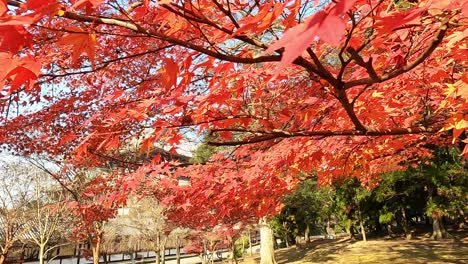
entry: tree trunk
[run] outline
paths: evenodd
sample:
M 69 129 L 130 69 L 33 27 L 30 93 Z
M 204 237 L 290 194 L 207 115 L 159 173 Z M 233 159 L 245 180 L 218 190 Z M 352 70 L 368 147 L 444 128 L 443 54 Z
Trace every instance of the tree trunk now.
M 158 248 L 156 249 L 155 250 L 155 262 L 156 264 L 160 264 L 161 261 L 160 256 L 160 252 Z
M 402 217 L 402 225 L 404 232 L 405 235 L 407 239 L 411 239 L 411 233 L 408 227 L 408 223 L 406 215 L 406 212 L 404 208 L 402 207 L 400 210 Z
M 159 264 L 160 264 L 161 261 L 160 256 L 160 235 L 158 232 L 156 235 L 156 246 L 155 251 L 154 249 L 156 255 L 155 256 L 155 260 L 156 262 L 154 263 Z
M 204 253 L 200 253 L 199 256 L 202 261 L 202 264 L 207 264 L 209 262 L 207 257 L 207 253 L 206 252 Z
M 367 241 L 365 228 L 363 222 L 361 211 L 362 210 L 358 209 L 359 223 L 360 227 L 363 240 L 366 244 Z
M 132 251 L 131 254 L 131 263 L 134 264 L 135 264 L 135 251 Z
M 302 246 L 301 243 L 301 237 L 298 235 L 296 235 L 295 238 L 295 242 L 296 248 L 300 248 Z
M 95 243 L 92 243 L 92 248 L 93 260 L 93 264 L 99 264 L 99 253 L 101 241 L 101 239 L 99 235 Z
M 0 256 L 0 264 L 3 264 L 6 258 L 6 257 L 7 256 L 2 253 Z
M 364 228 L 363 221 L 361 220 L 358 222 L 360 223 L 360 227 L 362 236 L 364 242 L 367 242 L 365 227 Z
M 442 239 L 443 237 L 442 232 L 440 226 L 440 219 L 437 217 L 433 217 L 433 233 L 431 237 L 431 238 L 435 240 Z
M 242 253 L 241 251 L 242 257 L 244 257 L 245 253 L 245 239 L 242 239 Z
M 177 237 L 176 240 L 176 264 L 180 264 L 181 260 L 180 257 L 180 253 L 181 241 L 179 237 Z
M 233 240 L 230 247 L 229 258 L 229 263 L 233 264 L 237 264 L 238 262 L 237 263 L 237 258 L 235 254 L 235 250 L 236 246 L 235 245 L 235 241 Z
M 444 221 L 445 223 L 444 218 L 444 216 L 442 216 L 442 218 L 440 220 L 439 225 L 442 233 L 442 237 L 445 238 L 452 238 L 452 237 L 448 232 L 445 226 Z
M 265 217 L 260 220 L 259 224 L 260 228 L 260 264 L 276 264 L 276 262 L 274 254 L 274 249 L 273 245 L 274 243 L 273 239 L 274 239 L 272 230 L 271 229 L 267 222 Z
M 307 243 L 311 242 L 310 241 L 310 234 L 309 236 L 310 232 L 310 229 L 308 224 L 306 224 L 306 228 L 304 234 L 306 244 Z
M 165 245 L 166 243 L 164 242 L 161 246 L 161 264 L 165 264 L 165 252 L 166 248 Z
M 252 241 L 250 229 L 248 234 L 249 238 L 249 256 L 252 256 L 253 254 L 253 252 Z
M 45 245 L 44 244 L 40 244 L 42 245 L 39 245 L 39 264 L 44 264 L 44 249 Z
M 4 247 L 1 253 L 0 254 L 0 264 L 3 264 L 5 261 L 8 254 L 9 250 L 11 246 L 9 246 L 10 244 L 8 241 L 4 243 Z
M 354 233 L 352 223 L 353 222 L 349 219 L 348 219 L 345 224 L 345 230 L 348 235 L 350 238 L 354 238 Z
M 392 237 L 393 237 L 393 233 L 392 228 L 390 223 L 386 225 L 386 228 L 389 236 Z

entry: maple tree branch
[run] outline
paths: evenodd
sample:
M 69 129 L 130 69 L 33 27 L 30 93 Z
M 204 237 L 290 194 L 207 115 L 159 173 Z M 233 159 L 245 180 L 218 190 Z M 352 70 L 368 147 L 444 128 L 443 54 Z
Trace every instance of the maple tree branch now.
M 213 22 L 209 20 L 204 17 L 197 16 L 194 12 L 178 5 L 172 3 L 169 5 L 167 4 L 161 5 L 171 12 L 184 18 L 189 21 L 193 21 L 211 26 L 225 33 L 230 35 L 234 34 L 234 32 Z M 240 40 L 249 44 L 255 46 L 266 49 L 268 47 L 263 43 L 255 40 L 248 37 L 244 35 L 237 35 L 233 38 Z M 179 11 L 173 9 L 171 6 L 176 7 L 186 13 L 190 14 L 192 16 L 189 16 Z M 239 26 L 236 21 L 235 24 Z
M 369 85 L 367 85 L 359 91 L 357 95 L 352 99 L 351 104 L 352 105 L 354 106 L 355 103 L 360 96 L 372 86 L 370 83 Z
M 307 52 L 312 59 L 315 65 L 317 70 L 316 74 L 318 75 L 329 82 L 331 85 L 335 86 L 337 82 L 336 80 L 330 72 L 322 64 L 317 56 L 310 47 L 308 49 L 307 47 Z
M 342 87 L 335 87 L 335 90 L 337 94 L 336 97 L 339 101 L 343 107 L 357 130 L 361 131 L 365 131 L 367 130 L 365 126 L 361 123 L 353 109 L 353 104 L 349 102 L 346 92 Z
M 236 28 L 240 28 L 240 26 L 234 17 L 231 12 L 230 5 L 229 1 L 227 1 L 227 3 L 228 9 L 225 9 L 222 5 L 222 4 L 215 0 L 212 0 L 213 3 L 229 18 L 233 23 Z
M 28 159 L 29 163 L 31 164 L 42 171 L 46 173 L 50 176 L 56 181 L 58 182 L 61 187 L 71 194 L 76 201 L 78 201 L 79 200 L 78 195 L 75 190 L 72 189 L 59 178 L 56 173 L 54 173 L 47 168 L 42 164 L 39 164 L 36 160 L 32 159 Z
M 377 73 L 373 67 L 372 62 L 372 57 L 369 57 L 369 59 L 366 63 L 364 60 L 354 48 L 350 47 L 349 46 L 346 50 L 350 55 L 351 57 L 356 63 L 357 64 L 362 67 L 365 68 L 369 75 L 372 79 L 378 81 L 379 79 L 379 77 Z
M 407 135 L 414 134 L 435 133 L 443 127 L 439 125 L 432 127 L 423 127 L 423 126 L 404 128 L 399 128 L 363 131 L 359 130 L 348 130 L 334 131 L 330 130 L 312 131 L 303 131 L 291 132 L 274 129 L 270 131 L 256 131 L 244 130 L 244 132 L 249 132 L 259 135 L 241 140 L 229 141 L 210 141 L 206 143 L 215 146 L 227 146 L 242 145 L 262 142 L 265 141 L 282 138 L 305 137 L 320 137 L 343 136 L 388 136 Z M 213 132 L 216 132 L 220 130 L 214 129 Z M 224 132 L 230 129 L 223 129 Z
M 123 57 L 119 57 L 114 59 L 110 59 L 106 61 L 103 61 L 97 64 L 96 64 L 94 69 L 81 71 L 71 72 L 66 72 L 59 74 L 55 74 L 54 72 L 50 73 L 42 74 L 41 77 L 52 77 L 45 81 L 40 81 L 36 83 L 40 84 L 49 81 L 56 78 L 75 75 L 86 74 L 92 73 L 105 68 L 110 64 L 113 63 L 128 59 L 130 59 L 138 57 L 147 55 L 152 53 L 156 53 L 161 51 L 167 48 L 173 47 L 175 45 L 168 45 L 155 49 L 154 49 L 139 53 L 131 54 L 127 56 Z M 90 67 L 86 67 L 84 68 L 88 68 Z
M 345 41 L 338 54 L 338 57 L 341 63 L 341 67 L 339 72 L 337 75 L 337 79 L 340 83 L 341 82 L 346 68 L 348 64 L 349 64 L 351 60 L 349 59 L 345 60 L 343 57 L 343 54 L 351 39 L 353 33 L 356 28 L 356 21 L 354 16 L 355 16 L 353 12 L 349 11 L 347 13 L 352 23 L 350 29 L 347 33 Z
M 157 32 L 147 30 L 136 24 L 129 21 L 121 20 L 113 18 L 107 18 L 83 15 L 67 11 L 64 11 L 62 17 L 74 20 L 76 21 L 87 22 L 98 24 L 112 25 L 126 28 L 132 31 L 153 37 L 177 45 L 196 51 L 200 52 L 220 60 L 233 62 L 247 64 L 252 64 L 262 62 L 266 62 L 281 61 L 281 55 L 268 55 L 252 58 L 239 57 L 235 55 L 222 54 L 203 47 L 190 42 L 167 36 Z
M 16 7 L 21 7 L 19 6 L 23 3 L 22 2 L 15 0 L 7 0 L 7 5 L 15 6 Z
M 370 77 L 352 81 L 350 81 L 344 84 L 344 88 L 347 89 L 355 86 L 362 85 L 366 85 L 376 83 L 380 83 L 389 80 L 398 76 L 415 68 L 429 57 L 435 49 L 439 46 L 443 39 L 448 29 L 449 21 L 447 18 L 442 24 L 430 44 L 424 52 L 415 60 L 411 63 L 403 67 L 397 68 L 389 73 L 382 75 L 381 77 L 375 78 Z

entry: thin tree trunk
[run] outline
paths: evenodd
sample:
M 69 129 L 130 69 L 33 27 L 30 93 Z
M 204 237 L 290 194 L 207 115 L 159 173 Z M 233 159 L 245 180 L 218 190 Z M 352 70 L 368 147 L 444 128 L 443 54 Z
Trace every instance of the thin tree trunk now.
M 160 264 L 161 261 L 160 256 L 160 235 L 158 232 L 156 235 L 156 246 L 155 251 L 154 249 L 156 255 L 155 258 L 156 264 Z
M 134 264 L 135 264 L 135 253 L 134 249 L 131 253 L 131 263 Z
M 358 210 L 359 222 L 359 223 L 361 231 L 362 237 L 364 242 L 367 242 L 366 233 L 362 218 L 362 215 L 360 209 Z
M 181 242 L 179 237 L 177 237 L 176 240 L 176 264 L 180 264 L 181 261 L 180 256 L 180 250 Z
M 253 254 L 253 250 L 252 241 L 250 228 L 248 233 L 249 239 L 249 256 L 252 256 Z
M 307 243 L 311 242 L 310 241 L 310 231 L 309 224 L 306 224 L 306 228 L 304 234 L 306 244 Z
M 360 226 L 361 232 L 363 239 L 364 242 L 367 242 L 366 234 L 364 225 L 363 224 L 361 220 L 360 222 Z
M 40 246 L 39 244 L 39 264 L 44 264 L 44 249 L 45 245 L 41 244 Z
M 274 254 L 274 246 L 273 248 L 274 240 L 273 233 L 270 227 L 267 222 L 265 217 L 261 219 L 259 223 L 260 227 L 260 264 L 276 264 L 276 262 Z
M 166 243 L 167 239 L 166 238 L 162 239 L 165 241 L 161 243 L 161 264 L 165 264 L 165 257 Z
M 242 239 L 242 250 L 241 254 L 242 252 L 242 257 L 244 257 L 245 251 L 245 239 Z

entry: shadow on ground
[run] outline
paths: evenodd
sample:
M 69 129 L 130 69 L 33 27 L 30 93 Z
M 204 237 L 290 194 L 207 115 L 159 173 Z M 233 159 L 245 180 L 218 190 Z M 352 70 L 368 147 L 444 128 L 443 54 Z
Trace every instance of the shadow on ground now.
M 280 249 L 275 252 L 277 261 L 280 264 L 290 263 L 294 264 L 305 263 L 319 263 L 368 264 L 372 263 L 393 264 L 421 263 L 435 264 L 448 263 L 457 264 L 468 263 L 468 241 L 466 236 L 461 238 L 438 241 L 434 241 L 424 237 L 411 240 L 407 240 L 402 238 L 386 240 L 382 239 L 371 240 L 366 243 L 359 241 L 353 241 L 349 239 L 333 240 L 316 240 L 307 245 L 307 248 L 301 249 L 293 247 L 286 249 Z M 255 256 L 245 260 L 245 264 L 259 263 L 259 257 Z

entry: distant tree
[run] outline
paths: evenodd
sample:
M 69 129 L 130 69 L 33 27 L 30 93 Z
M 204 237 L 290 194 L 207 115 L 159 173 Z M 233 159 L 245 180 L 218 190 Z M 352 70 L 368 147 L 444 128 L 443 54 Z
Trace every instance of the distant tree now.
M 33 182 L 33 189 L 31 193 L 30 199 L 25 210 L 25 224 L 28 228 L 28 232 L 23 234 L 22 239 L 23 243 L 31 243 L 35 245 L 39 248 L 39 252 L 38 256 L 40 264 L 44 263 L 45 255 L 58 247 L 68 244 L 70 238 L 72 221 L 70 217 L 70 212 L 67 208 L 66 195 L 67 193 L 58 186 L 56 182 L 51 180 L 49 175 L 35 167 L 30 165 L 23 168 L 29 171 Z
M 30 226 L 26 224 L 27 207 L 30 202 L 31 197 L 30 194 L 33 189 L 32 180 L 33 178 L 30 172 L 26 167 L 22 166 L 20 162 L 14 162 L 10 163 L 4 162 L 0 164 L 0 251 L 0 264 L 4 263 L 13 246 L 17 243 L 20 243 L 21 238 L 27 233 L 30 232 Z
M 437 239 L 446 238 L 450 236 L 447 231 L 444 222 L 444 218 L 451 218 L 457 220 L 461 218 L 463 223 L 466 219 L 463 216 L 468 212 L 468 170 L 466 170 L 459 154 L 459 150 L 456 148 L 444 147 L 446 148 L 438 148 L 434 150 L 434 157 L 424 160 L 418 168 L 414 172 L 426 178 L 425 185 L 427 192 L 427 199 L 426 212 L 427 216 L 432 218 L 433 230 L 432 238 Z
M 169 239 L 169 235 L 174 227 L 168 220 L 166 214 L 166 208 L 160 204 L 157 200 L 148 197 L 137 201 L 129 202 L 127 206 L 128 210 L 128 214 L 119 216 L 112 222 L 110 224 L 120 228 L 121 237 L 127 237 L 131 236 L 140 238 L 144 244 L 148 245 L 156 254 L 155 264 L 165 263 L 165 253 L 166 245 Z

